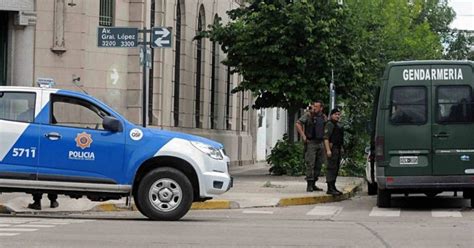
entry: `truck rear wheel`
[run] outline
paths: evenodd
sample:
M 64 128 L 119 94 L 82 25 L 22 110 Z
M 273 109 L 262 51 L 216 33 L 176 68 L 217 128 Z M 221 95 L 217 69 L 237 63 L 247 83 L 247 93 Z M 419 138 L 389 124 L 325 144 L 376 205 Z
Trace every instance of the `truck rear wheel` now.
M 382 189 L 378 188 L 377 197 L 377 206 L 380 208 L 387 208 L 391 207 L 391 193 L 387 190 Z
M 193 193 L 192 186 L 188 178 L 180 171 L 173 168 L 165 167 L 153 170 L 146 175 L 139 184 L 137 195 L 135 198 L 137 206 L 140 212 L 152 220 L 163 220 L 167 221 L 178 220 L 188 212 L 191 206 L 193 199 Z

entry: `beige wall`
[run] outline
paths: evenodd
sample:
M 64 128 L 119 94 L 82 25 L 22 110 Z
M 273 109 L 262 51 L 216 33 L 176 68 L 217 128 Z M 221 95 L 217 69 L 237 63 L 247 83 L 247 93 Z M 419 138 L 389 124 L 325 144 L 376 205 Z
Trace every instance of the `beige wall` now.
M 49 77 L 55 79 L 58 88 L 80 90 L 72 84 L 73 75 L 81 78 L 80 83 L 86 91 L 114 108 L 134 123 L 141 124 L 142 107 L 142 70 L 139 64 L 139 48 L 97 48 L 97 29 L 99 21 L 99 0 L 74 0 L 75 6 L 69 6 L 70 0 L 37 0 L 34 12 L 36 16 L 36 24 L 27 26 L 33 31 L 31 35 L 25 27 L 17 37 L 25 37 L 21 43 L 12 48 L 20 50 L 27 46 L 31 51 L 31 69 L 24 73 L 32 86 L 37 77 Z M 247 105 L 252 101 L 250 93 L 231 95 L 231 129 L 227 131 L 224 115 L 225 111 L 227 68 L 222 64 L 218 66 L 216 93 L 216 110 L 215 129 L 210 130 L 210 88 L 212 61 L 211 53 L 212 43 L 207 39 L 203 41 L 204 52 L 203 57 L 202 106 L 202 128 L 195 128 L 196 124 L 194 119 L 196 70 L 196 41 L 192 39 L 196 36 L 199 9 L 203 6 L 205 17 L 205 27 L 213 22 L 216 14 L 227 21 L 226 11 L 238 7 L 240 1 L 230 0 L 180 0 L 183 8 L 181 48 L 181 55 L 180 114 L 179 126 L 175 128 L 173 120 L 175 41 L 173 36 L 173 48 L 154 49 L 153 80 L 149 83 L 153 85 L 153 117 L 151 121 L 153 127 L 180 131 L 196 134 L 214 139 L 223 143 L 234 164 L 255 162 L 256 130 L 256 113 L 252 111 L 242 111 L 243 106 Z M 150 8 L 151 0 L 116 0 L 114 26 L 122 26 L 144 28 L 150 26 Z M 176 30 L 176 0 L 156 0 L 155 17 L 157 26 L 166 26 Z M 240 81 L 240 75 L 232 75 L 231 80 L 235 88 Z M 115 84 L 111 77 L 118 73 L 119 79 Z M 224 59 L 224 53 L 219 51 L 219 60 Z M 16 68 L 21 68 L 21 65 L 12 65 L 12 72 Z M 20 85 L 17 81 L 12 81 L 11 85 Z M 17 59 L 18 63 L 28 64 Z

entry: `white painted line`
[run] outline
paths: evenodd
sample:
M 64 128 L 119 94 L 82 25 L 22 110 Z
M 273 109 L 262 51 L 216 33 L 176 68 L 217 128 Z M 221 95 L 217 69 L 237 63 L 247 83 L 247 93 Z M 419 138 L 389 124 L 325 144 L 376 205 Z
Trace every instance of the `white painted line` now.
M 244 210 L 243 213 L 246 214 L 273 214 L 273 211 L 265 211 L 249 210 Z
M 55 225 L 49 225 L 33 224 L 22 224 L 20 225 L 15 225 L 15 227 L 30 228 L 48 228 L 55 227 Z
M 0 228 L 0 232 L 8 232 L 10 231 L 15 232 L 31 232 L 36 231 L 39 229 L 23 228 Z
M 369 216 L 374 217 L 399 217 L 401 212 L 400 209 L 394 208 L 383 208 L 373 207 L 372 211 L 370 212 Z
M 313 208 L 313 209 L 306 213 L 306 215 L 319 216 L 333 216 L 340 213 L 342 211 L 343 207 L 335 206 L 317 206 Z
M 11 224 L 0 224 L 0 227 L 7 227 L 11 226 Z
M 12 220 L 0 220 L 0 224 L 20 224 L 27 223 L 28 221 Z
M 453 217 L 458 218 L 462 217 L 462 216 L 461 212 L 455 210 L 447 211 L 433 210 L 431 211 L 432 217 L 442 218 L 443 217 Z
M 71 223 L 59 222 L 47 222 L 39 221 L 37 222 L 32 222 L 29 224 L 36 224 L 43 225 L 41 224 L 52 225 L 67 225 Z
M 0 236 L 14 236 L 19 235 L 19 233 L 0 233 Z

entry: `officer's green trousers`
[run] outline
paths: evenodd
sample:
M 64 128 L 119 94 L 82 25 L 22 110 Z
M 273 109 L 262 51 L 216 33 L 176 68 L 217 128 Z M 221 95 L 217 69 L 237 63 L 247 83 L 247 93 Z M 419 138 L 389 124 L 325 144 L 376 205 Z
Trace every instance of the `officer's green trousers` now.
M 306 145 L 305 150 L 306 174 L 306 180 L 309 181 L 317 181 L 319 176 L 320 176 L 322 166 L 324 159 L 324 147 L 323 142 L 309 141 L 304 145 Z

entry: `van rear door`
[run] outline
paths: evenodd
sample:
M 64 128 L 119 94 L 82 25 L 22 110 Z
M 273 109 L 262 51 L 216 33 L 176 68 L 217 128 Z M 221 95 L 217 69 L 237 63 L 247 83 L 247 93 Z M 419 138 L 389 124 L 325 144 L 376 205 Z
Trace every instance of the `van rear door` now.
M 384 104 L 383 108 L 387 110 L 384 120 L 385 132 L 385 147 L 388 156 L 389 164 L 385 169 L 385 175 L 390 176 L 426 176 L 432 174 L 431 159 L 431 139 L 432 135 L 431 128 L 431 109 L 428 107 L 431 102 L 431 80 L 419 76 L 415 77 L 415 73 L 429 69 L 430 65 L 395 65 L 390 70 L 384 100 Z
M 457 175 L 474 174 L 474 137 L 473 98 L 472 94 L 473 86 L 473 67 L 469 64 L 458 64 L 432 65 L 432 93 L 435 97 L 433 103 L 434 116 L 433 117 L 433 175 Z

